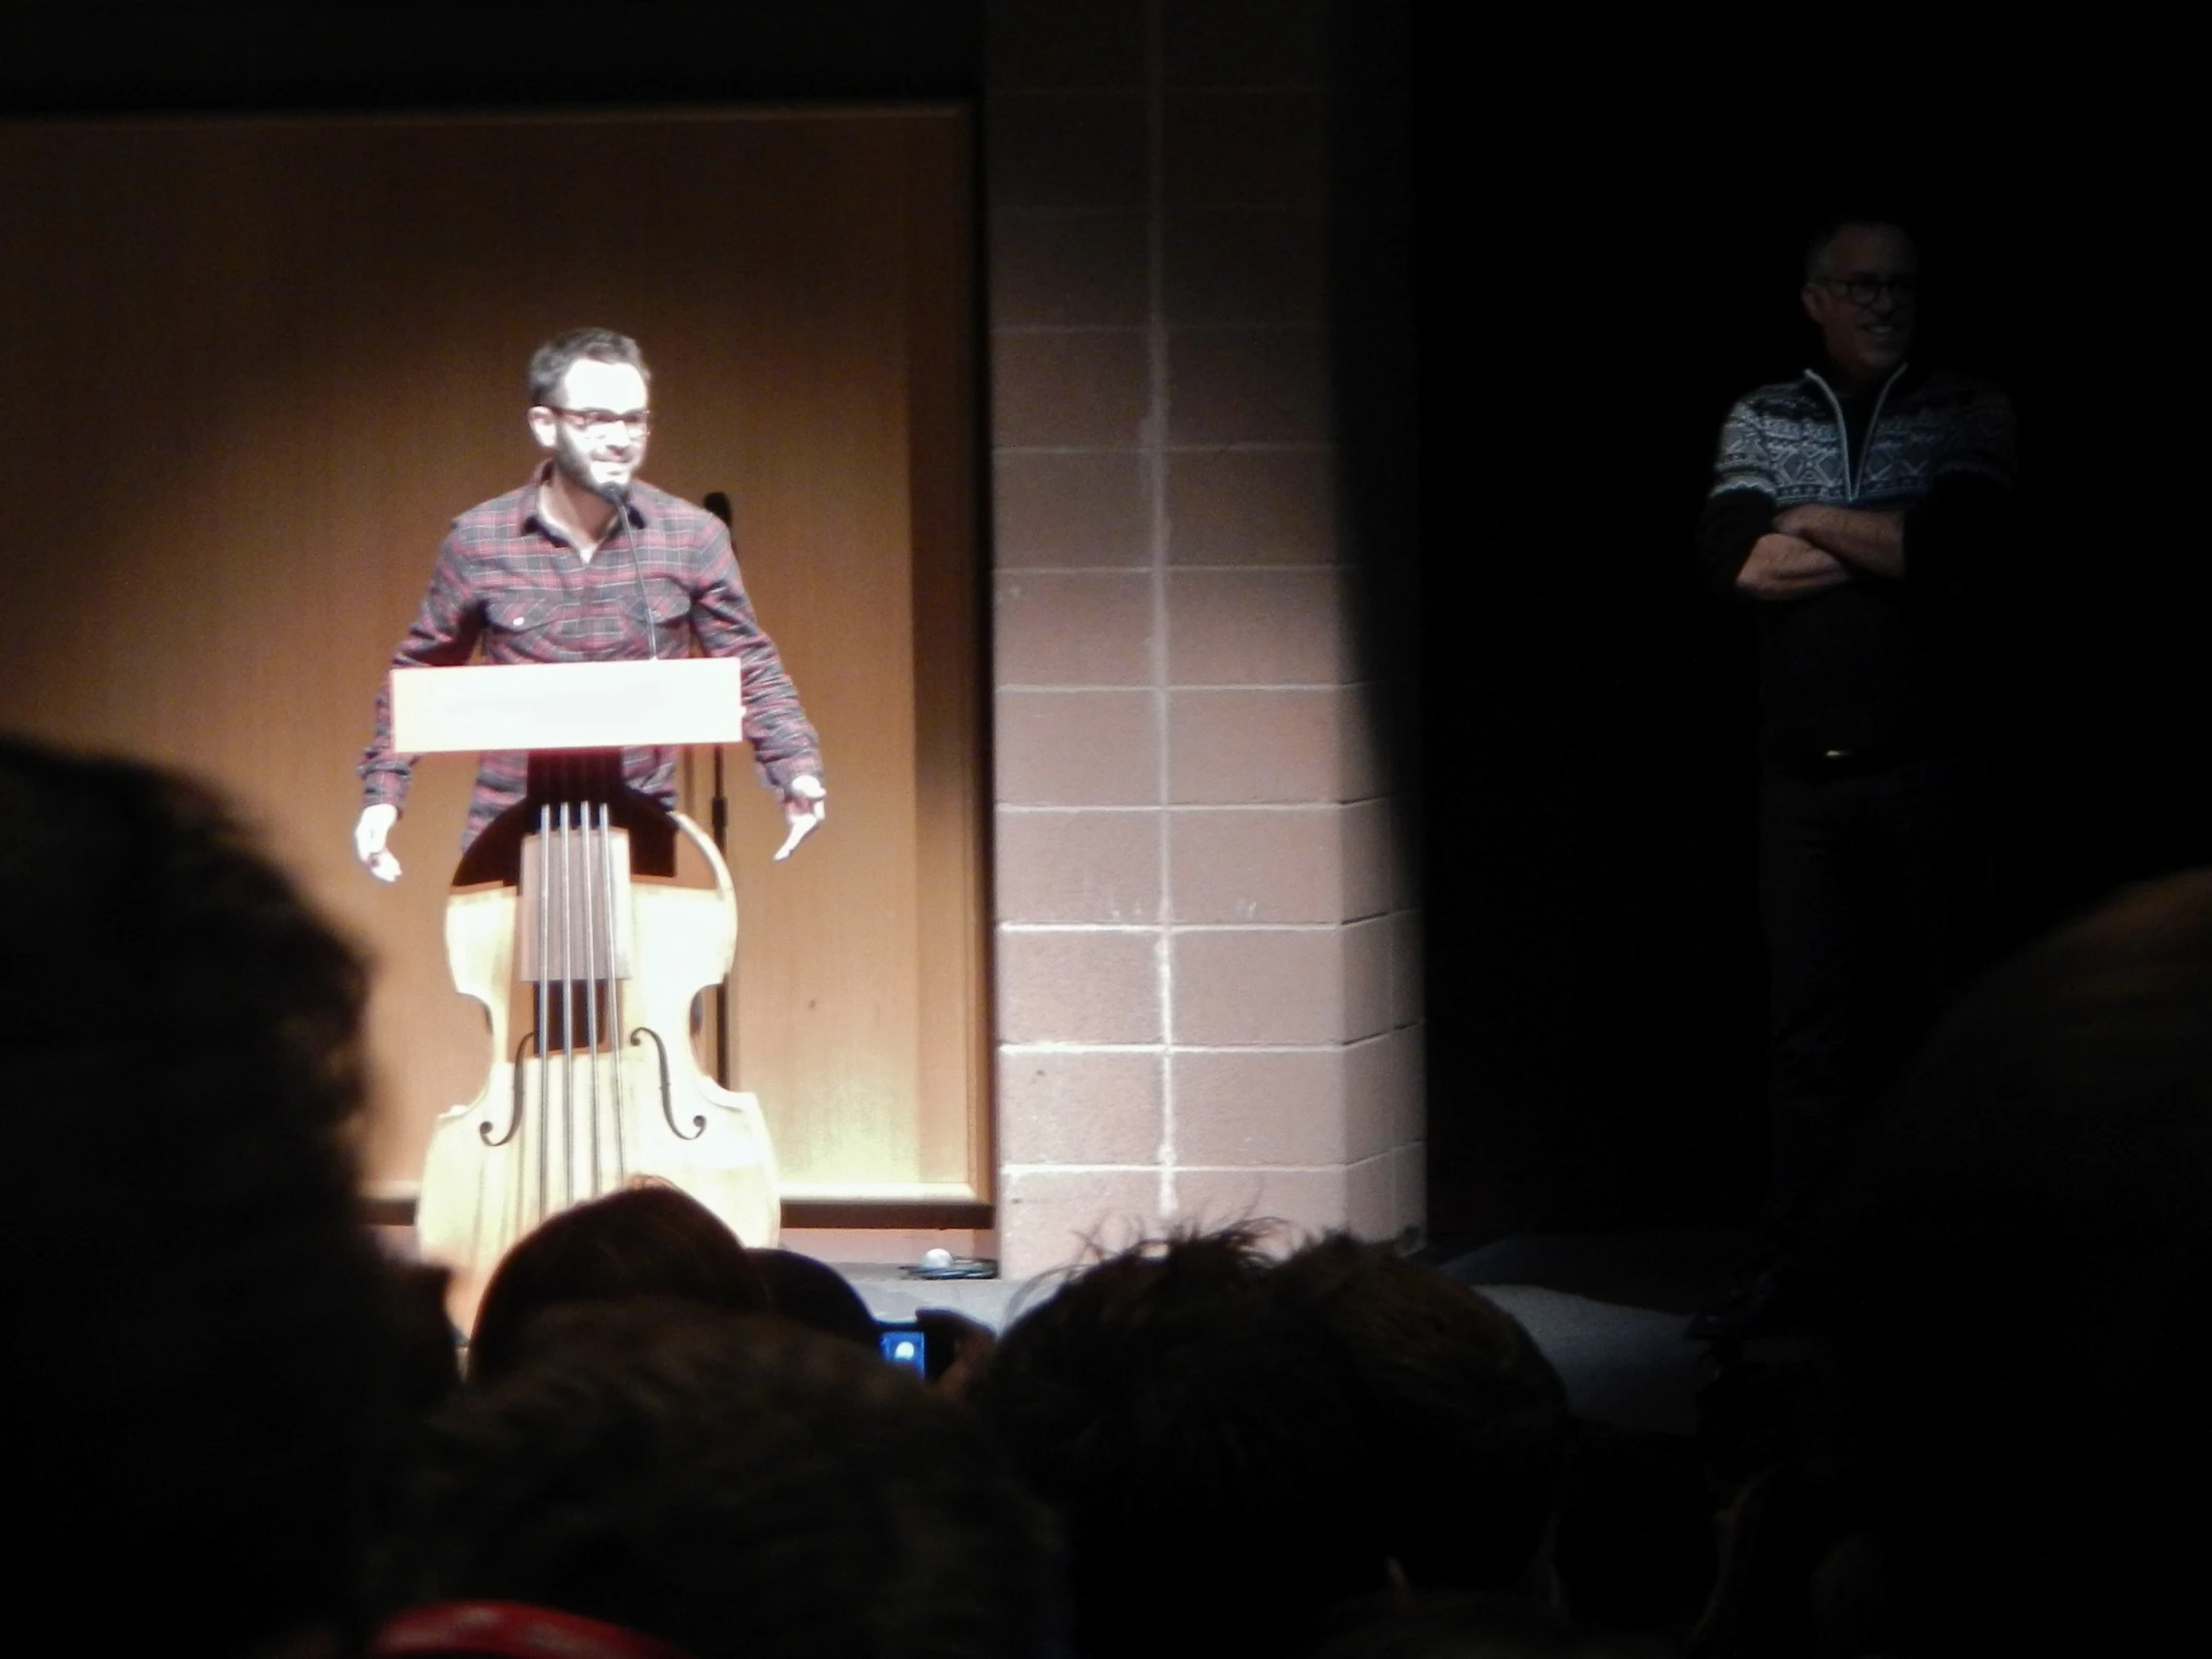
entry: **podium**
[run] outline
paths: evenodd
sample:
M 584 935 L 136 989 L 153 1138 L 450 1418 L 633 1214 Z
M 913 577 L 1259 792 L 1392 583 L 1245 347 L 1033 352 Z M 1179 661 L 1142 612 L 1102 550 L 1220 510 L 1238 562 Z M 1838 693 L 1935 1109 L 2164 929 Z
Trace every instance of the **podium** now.
M 581 751 L 736 743 L 743 739 L 742 663 L 732 657 L 393 670 L 390 675 L 393 749 L 408 754 L 498 751 Z
M 699 1199 L 751 1247 L 776 1244 L 781 1206 L 772 1144 L 756 1097 L 726 1089 L 696 1063 L 690 1013 L 698 993 L 723 981 L 735 959 L 738 920 L 734 882 L 719 848 L 694 823 L 623 786 L 623 748 L 736 742 L 743 738 L 742 665 L 732 658 L 400 670 L 390 674 L 394 749 L 407 754 L 519 750 L 530 756 L 525 799 L 487 827 L 462 861 L 446 911 L 446 946 L 456 988 L 486 1010 L 493 1062 L 482 1094 L 440 1115 L 427 1151 L 415 1223 L 423 1257 L 453 1270 L 455 1319 L 470 1324 L 484 1283 L 510 1245 L 554 1213 L 631 1185 L 668 1183 Z M 711 889 L 675 883 L 675 836 L 694 845 L 714 877 Z

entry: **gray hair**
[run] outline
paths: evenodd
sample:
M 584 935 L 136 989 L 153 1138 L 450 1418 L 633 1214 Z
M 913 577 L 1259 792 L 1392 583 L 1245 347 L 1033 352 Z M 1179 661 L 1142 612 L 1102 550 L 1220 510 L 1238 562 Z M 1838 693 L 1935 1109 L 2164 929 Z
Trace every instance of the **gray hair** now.
M 1834 245 L 1846 230 L 1857 228 L 1883 228 L 1897 231 L 1917 250 L 1917 240 L 1909 228 L 1897 217 L 1881 213 L 1855 213 L 1835 216 L 1824 220 L 1808 239 L 1805 252 L 1805 279 L 1809 282 L 1821 280 L 1829 275 L 1829 257 Z

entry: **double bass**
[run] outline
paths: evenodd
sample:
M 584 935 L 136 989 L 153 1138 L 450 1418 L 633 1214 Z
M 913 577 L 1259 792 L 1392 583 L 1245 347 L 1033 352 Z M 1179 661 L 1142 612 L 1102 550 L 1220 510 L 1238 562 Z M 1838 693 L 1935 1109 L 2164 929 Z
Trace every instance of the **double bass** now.
M 697 1062 L 691 1013 L 700 994 L 725 980 L 735 956 L 738 922 L 734 883 L 720 848 L 692 821 L 623 786 L 619 748 L 531 749 L 525 798 L 484 829 L 456 869 L 445 913 L 445 944 L 456 990 L 483 1006 L 492 1059 L 482 1092 L 435 1123 L 415 1212 L 421 1255 L 453 1270 L 452 1310 L 469 1321 L 484 1284 L 508 1248 L 552 1214 L 640 1182 L 667 1182 L 697 1198 L 753 1247 L 777 1242 L 780 1207 L 773 1147 L 757 1099 L 724 1087 Z M 674 686 L 679 701 L 706 662 L 395 671 L 395 731 L 405 732 L 403 694 L 467 693 L 452 677 L 474 675 L 502 707 L 529 699 L 528 728 L 668 733 L 669 718 L 597 704 L 583 720 L 568 720 L 541 695 L 551 673 L 569 687 Z M 710 887 L 678 883 L 678 841 L 688 842 L 711 875 Z M 462 718 L 458 727 L 476 738 L 515 736 Z

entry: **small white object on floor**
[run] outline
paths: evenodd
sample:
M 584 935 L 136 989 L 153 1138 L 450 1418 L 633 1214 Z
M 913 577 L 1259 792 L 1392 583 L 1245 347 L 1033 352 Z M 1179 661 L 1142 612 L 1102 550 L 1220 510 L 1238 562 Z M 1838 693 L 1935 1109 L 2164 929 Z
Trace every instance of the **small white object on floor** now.
M 947 1269 L 953 1264 L 954 1258 L 950 1251 L 941 1247 L 934 1247 L 925 1251 L 920 1258 L 921 1266 L 930 1269 Z

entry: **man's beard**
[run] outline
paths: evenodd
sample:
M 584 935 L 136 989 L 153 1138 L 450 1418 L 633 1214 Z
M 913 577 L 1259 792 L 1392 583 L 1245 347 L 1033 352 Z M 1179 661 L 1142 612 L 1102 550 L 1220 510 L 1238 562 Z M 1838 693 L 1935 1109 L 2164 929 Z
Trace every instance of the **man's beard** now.
M 592 463 L 584 445 L 575 433 L 563 428 L 553 450 L 554 463 L 561 474 L 579 489 L 588 494 L 599 495 L 606 487 L 602 479 L 594 474 Z M 635 474 L 635 464 L 624 464 L 619 476 L 624 483 Z

